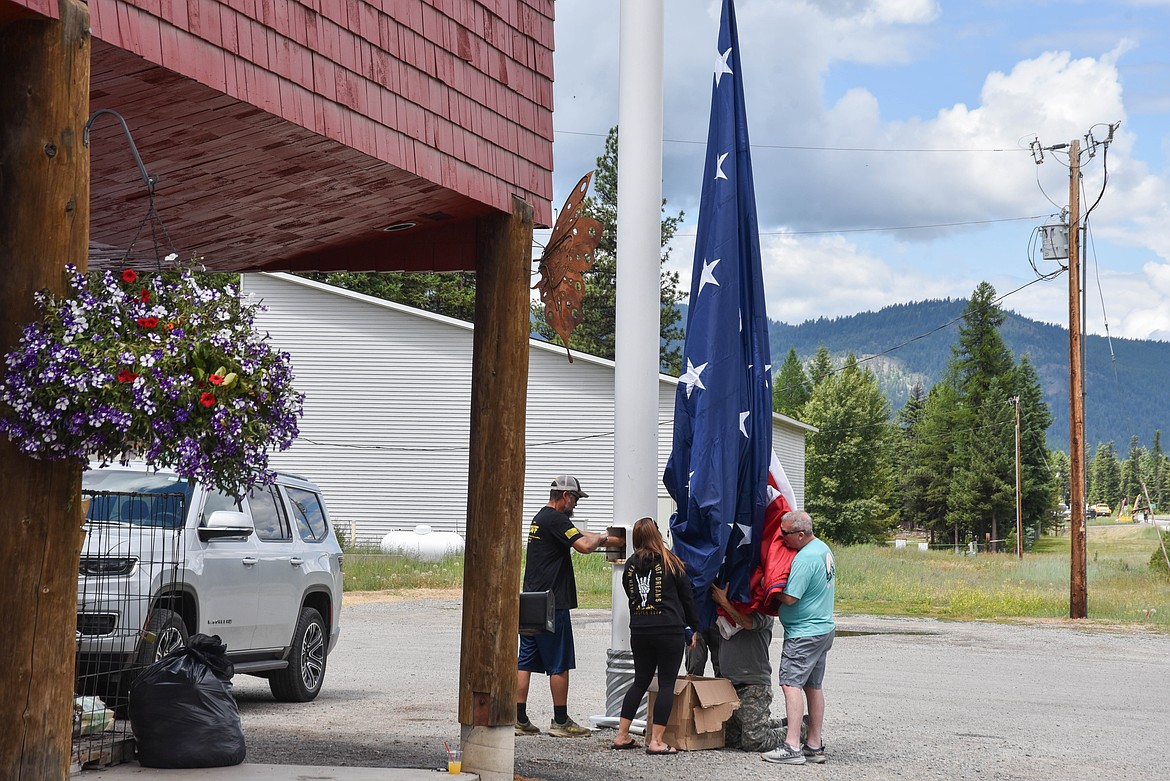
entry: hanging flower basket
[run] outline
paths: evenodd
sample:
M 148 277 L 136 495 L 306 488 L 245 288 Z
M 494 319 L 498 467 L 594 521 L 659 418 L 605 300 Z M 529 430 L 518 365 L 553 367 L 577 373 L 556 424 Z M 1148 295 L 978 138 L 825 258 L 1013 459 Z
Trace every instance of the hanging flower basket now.
M 80 273 L 70 265 L 72 295 L 59 300 L 43 290 L 36 297 L 44 318 L 25 327 L 18 349 L 6 355 L 0 385 L 0 430 L 16 443 L 23 453 L 41 460 L 77 459 L 86 464 L 92 459 L 107 463 L 133 456 L 239 497 L 256 483 L 271 482 L 267 453 L 287 449 L 296 437 L 304 398 L 293 389 L 289 354 L 277 351 L 254 331 L 253 320 L 259 305 L 241 300 L 237 286 L 202 285 L 194 273 Z

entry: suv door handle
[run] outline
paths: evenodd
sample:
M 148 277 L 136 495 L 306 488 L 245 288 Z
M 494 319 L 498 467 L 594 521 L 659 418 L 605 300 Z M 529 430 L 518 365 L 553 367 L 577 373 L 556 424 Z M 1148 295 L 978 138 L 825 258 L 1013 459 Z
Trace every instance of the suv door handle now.
M 290 565 L 295 567 L 303 565 L 303 559 L 299 557 L 291 557 L 290 560 Z
M 247 567 L 256 565 L 258 562 L 258 558 L 251 556 L 247 556 L 242 559 L 242 564 Z

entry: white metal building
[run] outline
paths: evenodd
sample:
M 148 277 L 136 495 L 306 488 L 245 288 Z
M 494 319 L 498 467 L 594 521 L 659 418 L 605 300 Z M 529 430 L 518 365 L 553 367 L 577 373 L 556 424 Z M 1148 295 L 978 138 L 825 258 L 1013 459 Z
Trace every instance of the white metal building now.
M 465 533 L 473 328 L 472 324 L 286 274 L 244 274 L 242 289 L 260 298 L 267 309 L 257 315 L 257 329 L 268 332 L 274 345 L 292 356 L 296 388 L 306 396 L 298 441 L 288 451 L 272 456 L 273 467 L 305 475 L 322 486 L 337 527 L 364 544 L 376 544 L 385 533 L 426 524 L 438 531 Z M 589 496 L 576 510 L 575 521 L 594 532 L 613 524 L 614 362 L 576 353 L 570 365 L 562 348 L 531 339 L 526 424 L 526 469 L 523 525 L 548 501 L 548 487 L 555 474 L 574 473 Z M 803 508 L 805 434 L 813 428 L 778 413 L 773 416 L 773 444 Z M 659 477 L 670 453 L 676 377 L 659 375 Z M 659 521 L 665 523 L 673 504 L 659 481 Z

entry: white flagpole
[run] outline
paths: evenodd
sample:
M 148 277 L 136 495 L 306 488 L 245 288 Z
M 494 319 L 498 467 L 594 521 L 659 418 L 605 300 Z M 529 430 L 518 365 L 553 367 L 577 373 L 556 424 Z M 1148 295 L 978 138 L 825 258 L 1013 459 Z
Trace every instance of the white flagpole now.
M 658 518 L 658 431 L 661 207 L 664 31 L 664 0 L 621 0 L 619 27 L 619 133 L 615 371 L 614 523 L 627 527 L 627 551 L 631 542 L 629 529 L 637 519 L 647 516 Z M 611 646 L 607 663 L 607 717 L 616 718 L 633 673 L 628 624 L 628 606 L 621 583 L 622 564 L 613 565 Z

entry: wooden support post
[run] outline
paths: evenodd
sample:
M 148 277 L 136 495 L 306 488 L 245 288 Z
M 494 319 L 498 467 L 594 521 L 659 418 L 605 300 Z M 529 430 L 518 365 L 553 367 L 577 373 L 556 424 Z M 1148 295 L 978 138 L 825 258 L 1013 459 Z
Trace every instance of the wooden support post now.
M 529 305 L 533 211 L 531 204 L 514 198 L 512 214 L 494 214 L 478 221 L 476 303 L 472 373 L 469 470 L 458 719 L 465 726 L 507 727 L 509 737 L 515 720 L 516 659 L 518 650 L 519 586 L 525 457 L 526 396 L 529 358 Z M 472 767 L 471 752 L 464 754 L 465 766 Z
M 0 170 L 0 354 L 15 348 L 23 325 L 37 317 L 33 293 L 44 287 L 61 294 L 66 288 L 63 267 L 68 262 L 85 269 L 88 249 L 89 195 L 89 156 L 81 142 L 89 108 L 90 44 L 88 7 L 78 0 L 59 0 L 59 19 L 25 18 L 0 25 Z M 7 626 L 0 634 L 0 735 L 0 767 L 4 778 L 22 781 L 57 781 L 68 778 L 71 740 L 78 564 L 81 540 L 79 499 L 81 468 L 76 462 L 38 462 L 23 456 L 5 436 L 0 438 L 0 597 L 0 612 Z

